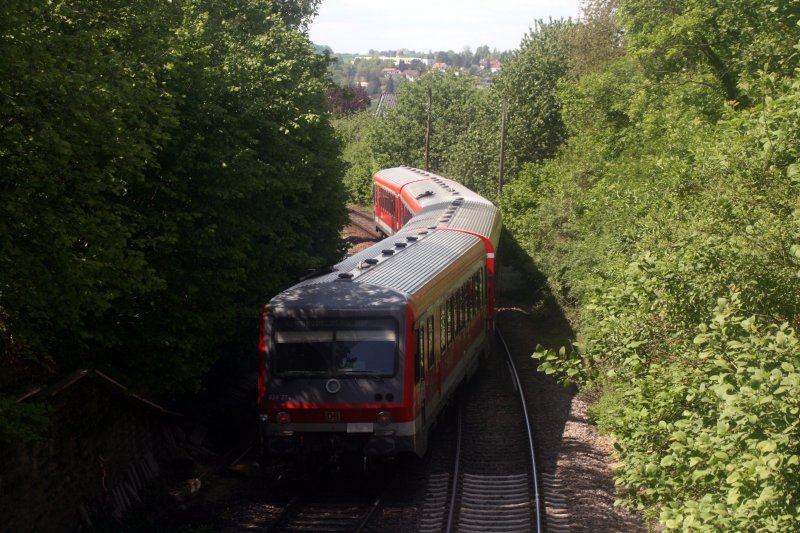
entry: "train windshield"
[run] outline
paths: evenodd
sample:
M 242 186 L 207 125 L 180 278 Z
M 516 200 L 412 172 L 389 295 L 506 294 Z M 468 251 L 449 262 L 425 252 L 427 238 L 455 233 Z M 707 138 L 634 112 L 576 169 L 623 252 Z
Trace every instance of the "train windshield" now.
M 272 358 L 273 372 L 280 376 L 317 376 L 321 377 L 364 376 L 388 377 L 395 374 L 397 363 L 397 324 L 393 319 L 301 321 L 292 319 L 276 319 L 273 334 L 275 351 Z

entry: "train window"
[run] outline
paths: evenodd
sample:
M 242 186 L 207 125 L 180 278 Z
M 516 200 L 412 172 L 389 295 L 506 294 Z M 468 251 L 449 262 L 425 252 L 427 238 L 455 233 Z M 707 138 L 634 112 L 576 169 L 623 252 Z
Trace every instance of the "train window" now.
M 429 369 L 435 365 L 434 318 L 432 314 L 420 323 L 415 331 L 416 338 L 415 377 L 415 382 L 418 382 L 423 376 L 425 366 Z
M 455 298 L 452 294 L 448 300 L 448 316 L 447 320 L 448 324 L 448 345 L 454 341 L 455 337 L 456 318 L 455 313 L 456 313 Z
M 439 308 L 440 316 L 440 353 L 444 353 L 446 349 L 447 345 L 447 307 L 446 302 Z
M 379 203 L 382 210 L 388 214 L 395 218 L 396 214 L 395 195 L 391 192 L 382 187 L 378 187 L 378 191 Z
M 415 355 L 415 364 L 414 368 L 415 374 L 415 383 L 417 383 L 421 380 L 424 362 L 426 347 L 426 332 L 424 327 L 418 327 L 415 331 L 416 338 L 415 347 L 416 348 Z
M 434 367 L 436 356 L 435 352 L 434 329 L 435 324 L 433 315 L 426 320 L 426 327 L 427 349 L 426 351 L 428 363 L 428 368 Z
M 407 206 L 405 202 L 401 201 L 400 206 L 400 215 L 401 225 L 405 225 L 413 216 L 413 211 Z
M 468 302 L 470 314 L 470 320 L 476 316 L 478 311 L 476 289 L 476 284 L 475 282 L 476 274 L 473 274 L 469 281 L 467 286 L 468 294 Z
M 284 318 L 277 320 L 274 333 L 275 349 L 271 362 L 275 374 L 281 376 L 305 375 L 310 376 L 332 376 L 365 375 L 392 376 L 396 373 L 397 359 L 397 325 L 393 319 L 354 320 L 298 321 Z
M 382 330 L 375 331 L 365 330 L 341 330 L 336 332 L 334 343 L 334 354 L 335 370 L 337 374 L 345 374 L 360 373 L 384 375 L 394 375 L 396 337 L 394 331 Z
M 310 375 L 326 375 L 328 371 L 327 356 L 327 344 L 310 339 L 306 340 L 296 337 L 291 339 L 276 333 L 276 355 L 274 363 L 274 372 L 278 375 L 295 375 L 299 374 Z
M 454 333 L 454 339 L 460 331 L 461 322 L 460 311 L 460 287 L 452 294 L 453 310 L 454 325 L 453 329 Z
M 455 332 L 457 336 L 463 328 L 463 315 L 462 298 L 462 294 L 461 287 L 459 287 L 456 292 L 454 296 L 454 311 L 456 322 Z
M 452 341 L 452 296 L 447 299 L 444 306 L 445 324 L 445 338 L 446 346 L 449 346 Z
M 476 304 L 475 297 L 474 274 L 468 282 L 467 287 L 467 292 L 469 315 L 470 323 L 477 313 L 477 309 Z
M 483 278 L 484 274 L 483 267 L 478 271 L 476 280 L 477 288 L 476 286 L 478 308 L 483 309 L 484 305 L 484 282 Z
M 458 290 L 457 294 L 458 314 L 458 330 L 460 331 L 464 329 L 466 325 L 466 317 L 465 294 L 465 287 L 462 285 Z

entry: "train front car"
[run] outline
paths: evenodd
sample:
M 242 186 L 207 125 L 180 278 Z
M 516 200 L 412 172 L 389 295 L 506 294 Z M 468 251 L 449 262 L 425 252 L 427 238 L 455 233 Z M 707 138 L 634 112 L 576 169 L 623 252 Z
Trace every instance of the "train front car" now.
M 295 457 L 305 454 L 327 455 L 350 451 L 369 456 L 391 456 L 403 450 L 413 450 L 414 444 L 408 422 L 413 419 L 404 386 L 404 358 L 407 303 L 404 296 L 388 289 L 353 284 L 346 278 L 328 278 L 323 282 L 302 284 L 280 294 L 270 302 L 266 318 L 264 337 L 266 381 L 259 392 L 265 452 L 272 456 Z

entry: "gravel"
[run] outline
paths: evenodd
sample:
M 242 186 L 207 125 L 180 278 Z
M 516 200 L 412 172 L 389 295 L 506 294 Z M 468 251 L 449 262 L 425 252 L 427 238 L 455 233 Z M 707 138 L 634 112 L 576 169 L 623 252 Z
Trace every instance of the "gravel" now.
M 531 418 L 534 425 L 535 441 L 541 471 L 547 479 L 553 477 L 556 481 L 545 489 L 548 517 L 551 524 L 558 521 L 560 527 L 566 521 L 571 533 L 584 532 L 643 532 L 647 530 L 640 517 L 613 505 L 615 498 L 613 441 L 599 433 L 589 418 L 587 404 L 550 377 L 535 371 L 535 361 L 530 356 L 538 344 L 556 349 L 570 338 L 571 331 L 567 322 L 562 316 L 538 316 L 530 311 L 531 307 L 525 285 L 518 277 L 516 283 L 498 292 L 498 328 L 504 336 L 513 354 L 522 379 Z

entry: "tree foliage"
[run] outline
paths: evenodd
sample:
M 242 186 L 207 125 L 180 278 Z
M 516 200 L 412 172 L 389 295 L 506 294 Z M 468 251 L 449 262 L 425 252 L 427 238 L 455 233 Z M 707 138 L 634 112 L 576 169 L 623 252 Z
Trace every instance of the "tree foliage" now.
M 763 69 L 774 73 L 791 74 L 800 63 L 793 47 L 798 43 L 789 37 L 797 31 L 797 24 L 800 20 L 800 4 L 787 0 L 736 0 L 732 1 L 710 0 L 622 0 L 620 4 L 619 15 L 621 24 L 626 30 L 626 39 L 631 51 L 645 63 L 654 76 L 673 83 L 683 80 L 698 83 L 714 83 L 727 100 L 749 102 L 747 85 L 757 78 L 757 72 Z
M 328 88 L 327 94 L 328 102 L 328 110 L 337 117 L 347 116 L 370 109 L 371 99 L 363 87 L 357 86 L 337 87 Z
M 338 230 L 345 221 L 338 142 L 325 112 L 325 63 L 299 31 L 318 2 L 273 2 L 258 0 L 123 3 L 77 0 L 69 2 L 6 2 L 0 9 L 0 99 L 0 175 L 0 329 L 3 387 L 14 387 L 13 377 L 46 379 L 49 374 L 82 365 L 108 370 L 134 384 L 164 391 L 193 386 L 217 355 L 216 351 L 255 316 L 266 297 L 287 282 L 289 274 L 337 257 L 341 250 Z
M 538 21 L 533 29 L 523 37 L 520 48 L 511 61 L 505 64 L 497 83 L 499 90 L 508 100 L 509 113 L 507 125 L 507 164 L 511 175 L 517 173 L 525 163 L 537 163 L 553 157 L 566 137 L 566 131 L 562 123 L 560 104 L 556 98 L 556 90 L 560 81 L 568 72 L 569 55 L 568 46 L 572 22 L 559 20 L 546 22 Z
M 668 529 L 714 531 L 786 531 L 800 520 L 798 461 L 800 391 L 797 329 L 800 324 L 800 184 L 798 167 L 800 128 L 800 72 L 796 71 L 800 30 L 792 3 L 619 0 L 623 50 L 594 59 L 576 47 L 570 53 L 590 61 L 572 61 L 572 75 L 561 79 L 557 94 L 568 141 L 556 158 L 525 167 L 503 196 L 504 221 L 542 269 L 580 334 L 574 346 L 558 351 L 539 350 L 540 369 L 601 393 L 593 412 L 601 427 L 614 436 L 621 466 L 616 470 L 622 504 L 642 509 Z
M 366 111 L 335 120 L 334 125 L 344 145 L 343 159 L 347 166 L 343 180 L 350 201 L 359 205 L 366 206 L 372 206 L 372 177 L 380 168 L 371 149 L 372 136 L 379 133 L 377 123 L 381 120 L 367 111 Z
M 388 112 L 376 123 L 371 146 L 378 166 L 389 166 L 401 164 L 425 168 L 425 140 L 427 125 L 427 92 L 432 91 L 430 157 L 430 171 L 453 176 L 470 188 L 490 196 L 494 196 L 500 131 L 500 99 L 495 91 L 481 89 L 476 78 L 448 73 L 435 73 L 425 76 L 416 82 L 403 84 L 397 96 L 397 107 Z

